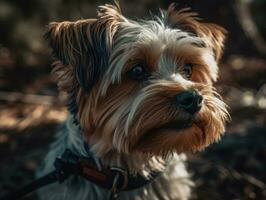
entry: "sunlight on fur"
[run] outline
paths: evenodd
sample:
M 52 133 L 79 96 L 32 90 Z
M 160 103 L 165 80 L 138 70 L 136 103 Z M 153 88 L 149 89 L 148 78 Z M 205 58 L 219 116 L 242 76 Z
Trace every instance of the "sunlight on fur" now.
M 188 199 L 190 195 L 190 188 L 193 184 L 190 180 L 189 175 L 184 166 L 185 157 L 183 153 L 194 152 L 202 150 L 213 142 L 218 141 L 225 130 L 225 124 L 229 117 L 227 107 L 213 86 L 213 82 L 217 80 L 218 72 L 218 63 L 221 58 L 226 31 L 217 25 L 200 21 L 195 13 L 187 9 L 177 10 L 175 4 L 171 4 L 166 12 L 162 10 L 159 16 L 155 16 L 148 20 L 130 20 L 123 16 L 119 6 L 117 2 L 113 5 L 99 6 L 97 19 L 88 19 L 72 22 L 54 22 L 49 25 L 46 36 L 53 51 L 54 62 L 52 74 L 56 81 L 59 89 L 68 94 L 70 116 L 63 130 L 59 132 L 58 139 L 51 148 L 46 158 L 44 169 L 38 173 L 42 175 L 53 168 L 53 160 L 67 148 L 73 149 L 80 155 L 87 156 L 88 152 L 84 148 L 84 143 L 90 147 L 90 152 L 98 164 L 99 170 L 103 167 L 117 166 L 127 170 L 129 174 L 139 174 L 149 179 L 150 174 L 154 171 L 162 171 L 162 174 L 147 186 L 131 191 L 121 192 L 118 199 Z M 74 179 L 61 185 L 50 186 L 50 192 L 40 192 L 41 199 L 106 199 L 107 191 L 87 181 Z

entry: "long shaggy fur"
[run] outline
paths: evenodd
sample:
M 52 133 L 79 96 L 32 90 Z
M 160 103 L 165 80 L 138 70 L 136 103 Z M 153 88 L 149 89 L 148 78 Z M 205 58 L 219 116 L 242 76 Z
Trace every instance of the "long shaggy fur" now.
M 119 199 L 188 199 L 190 195 L 190 187 L 193 185 L 185 168 L 184 163 L 185 157 L 182 153 L 200 151 L 210 144 L 219 140 L 221 135 L 225 130 L 225 123 L 229 117 L 226 106 L 213 86 L 218 76 L 218 62 L 221 57 L 226 31 L 217 25 L 202 22 L 197 18 L 197 14 L 185 9 L 178 11 L 174 4 L 170 5 L 167 11 L 162 11 L 161 15 L 152 19 L 135 21 L 125 18 L 122 14 L 118 4 L 99 6 L 98 18 L 69 22 L 51 23 L 46 34 L 52 48 L 55 60 L 52 73 L 60 89 L 68 94 L 70 116 L 65 126 L 58 134 L 57 140 L 52 146 L 45 160 L 44 169 L 40 170 L 39 175 L 47 173 L 53 169 L 52 163 L 67 147 L 84 157 L 91 153 L 99 167 L 121 167 L 131 174 L 139 174 L 149 179 L 151 171 L 162 171 L 160 177 L 147 186 L 133 191 L 123 192 L 119 195 Z M 42 199 L 107 199 L 109 192 L 87 181 L 77 178 L 72 178 L 65 183 L 54 185 L 39 193 Z M 203 97 L 202 109 L 192 116 L 180 109 L 173 101 L 175 95 L 181 92 L 195 90 Z M 131 69 L 138 64 L 144 65 L 150 76 L 144 81 L 132 80 L 128 74 Z M 187 63 L 193 66 L 191 76 L 187 78 L 184 72 L 184 67 Z M 183 129 L 171 128 L 168 124 L 184 125 L 187 121 L 191 121 L 190 125 Z M 91 146 L 88 153 L 84 148 L 84 142 Z
M 135 190 L 119 193 L 119 199 L 124 200 L 147 200 L 154 199 L 152 200 L 173 199 L 188 199 L 191 192 L 190 188 L 194 184 L 190 181 L 190 177 L 185 167 L 184 162 L 186 160 L 185 155 L 176 155 L 168 162 L 166 169 L 162 161 L 154 159 L 148 160 L 141 160 L 144 158 L 134 158 L 124 155 L 122 159 L 116 160 L 116 157 L 112 158 L 112 165 L 118 166 L 122 160 L 133 168 L 144 163 L 150 168 L 154 167 L 160 170 L 164 170 L 163 174 L 159 175 L 154 182 L 142 188 Z M 104 189 L 88 181 L 81 178 L 76 178 L 72 177 L 64 182 L 63 184 L 56 183 L 45 187 L 39 190 L 39 197 L 43 200 L 71 200 L 75 199 L 82 200 L 94 199 L 101 200 L 108 200 L 110 193 L 110 191 Z M 37 174 L 39 176 L 49 173 L 53 168 L 55 158 L 62 154 L 66 148 L 68 148 L 80 155 L 89 156 L 88 153 L 84 147 L 83 139 L 78 126 L 73 125 L 73 117 L 69 116 L 68 120 L 58 133 L 56 141 L 52 144 L 49 152 L 44 161 L 45 165 L 41 168 Z M 98 163 L 98 168 L 101 169 L 102 163 L 103 160 L 93 154 L 89 154 L 93 157 L 96 163 Z M 143 175 L 148 177 L 149 171 L 143 170 Z

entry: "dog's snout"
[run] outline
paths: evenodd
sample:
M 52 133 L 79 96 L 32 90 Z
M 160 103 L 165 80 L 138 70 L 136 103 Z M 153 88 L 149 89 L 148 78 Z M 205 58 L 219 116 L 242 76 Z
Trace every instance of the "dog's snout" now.
M 203 99 L 201 95 L 195 91 L 183 91 L 185 92 L 181 92 L 176 95 L 175 98 L 178 106 L 187 112 L 191 114 L 195 114 L 198 110 L 199 111 L 202 105 L 202 101 Z

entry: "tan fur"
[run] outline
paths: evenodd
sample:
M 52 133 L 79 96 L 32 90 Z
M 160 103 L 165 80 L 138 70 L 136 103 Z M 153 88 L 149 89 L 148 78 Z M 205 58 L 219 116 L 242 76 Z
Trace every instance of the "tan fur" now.
M 162 19 L 138 21 L 129 20 L 122 15 L 119 4 L 111 5 L 100 6 L 97 18 L 71 22 L 51 23 L 46 34 L 54 51 L 55 62 L 52 73 L 60 90 L 67 92 L 70 100 L 70 111 L 78 123 L 81 131 L 82 140 L 89 144 L 91 152 L 98 157 L 105 166 L 118 166 L 124 168 L 133 174 L 139 173 L 147 178 L 152 170 L 159 171 L 164 169 L 167 162 L 177 154 L 200 151 L 212 143 L 218 140 L 225 130 L 225 124 L 229 117 L 226 105 L 213 87 L 213 82 L 217 79 L 218 69 L 217 63 L 221 57 L 226 30 L 216 25 L 202 22 L 196 18 L 197 14 L 185 9 L 178 12 L 172 3 Z M 182 92 L 196 90 L 203 98 L 202 108 L 192 116 L 176 105 L 174 101 L 176 95 Z M 129 71 L 137 64 L 144 66 L 149 73 L 149 78 L 144 81 L 137 81 L 128 76 Z M 188 64 L 192 65 L 192 73 L 190 77 L 185 76 L 184 66 Z M 168 125 L 173 124 L 188 125 L 181 128 L 173 128 Z M 173 198 L 173 193 L 169 192 L 169 199 Z M 191 125 L 185 124 L 192 119 Z M 189 195 L 185 195 L 182 199 L 187 199 Z
M 53 72 L 56 78 L 59 88 L 69 93 L 75 89 L 75 100 L 78 106 L 77 118 L 88 141 L 96 150 L 99 155 L 103 155 L 113 150 L 114 145 L 118 151 L 130 152 L 150 149 L 149 153 L 158 155 L 174 152 L 184 152 L 200 150 L 219 138 L 220 133 L 224 131 L 224 123 L 227 117 L 225 106 L 213 93 L 211 80 L 212 74 L 210 67 L 202 58 L 203 52 L 208 52 L 206 48 L 199 47 L 193 42 L 187 44 L 183 42 L 176 46 L 169 40 L 169 44 L 150 39 L 146 43 L 140 43 L 128 50 L 133 53 L 125 59 L 122 74 L 129 70 L 136 62 L 144 63 L 151 72 L 157 73 L 162 56 L 174 59 L 171 67 L 182 73 L 178 68 L 187 63 L 192 64 L 194 70 L 191 78 L 188 82 L 181 78 L 180 81 L 156 81 L 145 88 L 134 81 L 130 80 L 124 75 L 120 75 L 122 84 L 113 84 L 110 80 L 107 92 L 103 96 L 101 92 L 101 83 L 97 83 L 88 94 L 77 85 L 75 70 L 76 52 L 79 57 L 83 57 L 84 43 L 88 42 L 94 44 L 90 35 L 106 31 L 107 44 L 112 58 L 112 44 L 121 39 L 119 33 L 115 36 L 117 29 L 123 29 L 123 26 L 130 26 L 132 22 L 128 22 L 122 15 L 119 6 L 100 6 L 97 19 L 82 20 L 75 22 L 52 23 L 49 28 L 52 40 L 64 50 L 62 53 L 66 59 L 66 64 L 56 60 Z M 194 125 L 190 128 L 175 134 L 166 130 L 159 133 L 148 133 L 153 129 L 173 121 L 181 121 L 187 116 L 177 110 L 171 112 L 171 98 L 179 92 L 193 88 L 203 94 L 202 88 L 207 91 L 205 97 L 204 106 L 196 118 Z M 195 32 L 215 50 L 216 60 L 219 56 L 224 36 L 222 29 L 211 24 L 201 23 L 195 18 L 196 13 L 188 12 L 188 8 L 177 12 L 172 4 L 168 9 L 168 19 L 173 27 L 177 24 L 185 28 Z M 159 72 L 161 77 L 166 76 L 165 72 Z M 79 32 L 84 36 L 79 38 Z M 211 98 L 213 104 L 208 104 Z M 148 139 L 150 134 L 153 139 Z M 92 67 L 88 66 L 88 72 Z M 124 49 L 121 53 L 128 51 Z M 109 71 L 110 74 L 116 71 Z M 212 119 L 212 123 L 207 122 Z
M 216 61 L 219 61 L 220 57 L 221 57 L 224 44 L 225 36 L 228 32 L 223 28 L 215 24 L 211 23 L 207 23 L 201 22 L 199 18 L 198 19 L 198 14 L 194 12 L 191 12 L 189 8 L 187 8 L 180 10 L 176 10 L 175 4 L 173 2 L 168 8 L 168 19 L 170 24 L 174 27 L 178 25 L 179 26 L 180 26 L 186 30 L 196 34 L 203 38 L 204 38 L 205 41 L 213 51 Z

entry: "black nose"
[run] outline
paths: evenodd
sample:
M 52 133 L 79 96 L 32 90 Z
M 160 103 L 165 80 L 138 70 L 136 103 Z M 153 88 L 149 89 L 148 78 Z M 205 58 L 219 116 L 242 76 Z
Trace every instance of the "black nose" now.
M 199 111 L 202 105 L 202 99 L 203 99 L 201 95 L 200 95 L 195 91 L 184 91 L 179 93 L 175 96 L 178 106 L 187 112 L 191 114 L 195 114 L 198 110 Z

